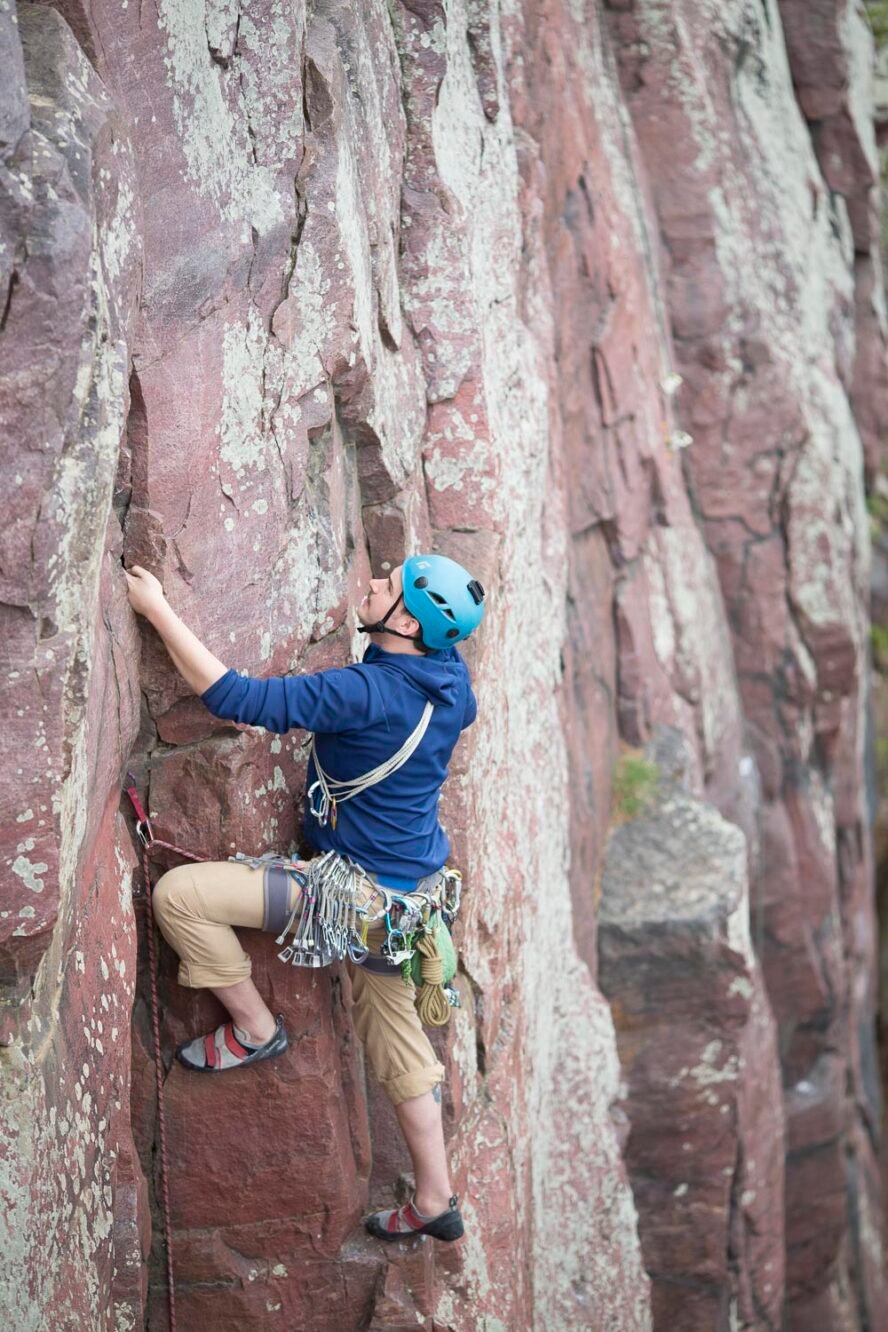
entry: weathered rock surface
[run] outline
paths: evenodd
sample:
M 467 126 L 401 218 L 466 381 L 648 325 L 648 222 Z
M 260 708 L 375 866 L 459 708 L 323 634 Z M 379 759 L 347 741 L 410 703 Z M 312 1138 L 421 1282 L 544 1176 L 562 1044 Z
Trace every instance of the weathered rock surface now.
M 1 1301 L 12 1327 L 166 1327 L 144 956 L 136 985 L 133 848 L 119 780 L 133 766 L 160 835 L 211 858 L 295 844 L 305 738 L 218 723 L 188 692 L 155 636 L 128 612 L 120 556 L 156 570 L 173 605 L 220 658 L 255 675 L 324 669 L 360 650 L 349 608 L 366 573 L 429 543 L 469 564 L 490 592 L 490 615 L 469 652 L 481 713 L 455 755 L 441 813 L 468 885 L 459 937 L 463 1007 L 438 1045 L 447 1065 L 445 1117 L 469 1234 L 463 1245 L 383 1252 L 358 1226 L 367 1202 L 385 1203 L 406 1160 L 351 1034 L 345 972 L 291 974 L 260 935 L 247 939 L 259 984 L 298 1036 L 287 1059 L 221 1086 L 171 1070 L 166 1081 L 180 1326 L 199 1328 L 643 1329 L 658 1326 L 871 1330 L 884 1321 L 872 1036 L 875 939 L 863 765 L 868 560 L 862 434 L 872 475 L 885 411 L 884 325 L 868 89 L 868 34 L 855 7 L 836 0 L 480 4 L 161 0 L 154 6 L 63 0 L 0 13 L 0 45 L 12 74 L 0 93 L 0 271 L 4 294 L 0 410 L 13 446 L 3 458 L 3 650 L 8 761 L 2 785 L 3 1185 L 12 1264 Z M 611 833 L 604 914 L 598 910 L 620 742 L 643 746 L 666 727 L 682 736 L 681 788 L 655 848 L 644 820 Z M 211 1000 L 179 989 L 165 949 L 160 974 L 164 1049 L 215 1019 Z M 693 1169 L 665 1157 L 661 1106 L 687 1121 Z M 641 852 L 670 869 L 669 913 L 659 918 Z M 679 1306 L 668 1274 L 698 1273 L 693 1302 Z
M 717 567 L 732 637 L 742 708 L 762 782 L 761 858 L 751 880 L 756 942 L 778 1027 L 789 1143 L 801 1104 L 792 1090 L 813 1081 L 835 1099 L 834 1117 L 843 1127 L 787 1157 L 787 1298 L 792 1328 L 843 1328 L 882 1317 L 881 1256 L 867 1240 L 845 1242 L 856 1201 L 873 1183 L 870 1147 L 857 1154 L 878 1123 L 878 1090 L 871 1075 L 874 935 L 868 817 L 861 778 L 865 732 L 868 539 L 860 437 L 851 412 L 857 374 L 873 363 L 884 386 L 882 282 L 854 284 L 863 260 L 881 269 L 868 218 L 878 207 L 869 131 L 863 123 L 873 44 L 860 6 L 678 4 L 668 17 L 659 6 L 612 5 L 623 88 L 649 176 L 663 244 L 684 422 L 696 441 L 686 454 L 687 479 Z M 821 1171 L 836 1181 L 820 1243 L 812 1245 L 809 1225 L 813 1177 L 807 1162 L 816 1148 Z M 785 16 L 796 92 L 806 116 L 819 107 L 830 161 L 825 181 L 791 81 L 780 15 Z M 838 1053 L 847 1074 L 824 1085 L 815 1072 Z M 816 74 L 838 42 L 843 59 L 824 87 Z M 866 393 L 873 412 L 881 413 L 872 384 Z M 851 86 L 840 70 L 863 70 Z
M 606 851 L 599 925 L 599 980 L 614 1013 L 619 1054 L 626 1081 L 625 1111 L 631 1126 L 625 1153 L 639 1216 L 645 1265 L 652 1277 L 654 1326 L 701 1330 L 732 1326 L 780 1328 L 783 1300 L 783 1115 L 775 1029 L 750 937 L 746 839 L 713 808 L 689 797 L 678 783 L 664 778 L 650 807 L 639 817 L 613 830 Z
M 0 1076 L 0 1176 L 4 1180 L 2 1324 L 10 1328 L 105 1326 L 113 1303 L 136 1314 L 145 1299 L 141 1261 L 118 1298 L 115 1283 L 122 1247 L 131 1252 L 148 1224 L 129 1124 L 130 1068 L 129 1030 L 135 980 L 136 942 L 130 888 L 135 857 L 118 812 L 119 757 L 131 749 L 138 727 L 138 633 L 111 561 L 121 548 L 119 527 L 108 522 L 127 405 L 127 370 L 138 285 L 139 259 L 134 167 L 127 126 L 60 16 L 27 6 L 0 14 L 11 79 L 3 83 L 3 353 L 0 365 L 0 415 L 4 432 L 2 552 L 4 747 L 2 907 L 0 911 L 0 971 L 5 999 Z

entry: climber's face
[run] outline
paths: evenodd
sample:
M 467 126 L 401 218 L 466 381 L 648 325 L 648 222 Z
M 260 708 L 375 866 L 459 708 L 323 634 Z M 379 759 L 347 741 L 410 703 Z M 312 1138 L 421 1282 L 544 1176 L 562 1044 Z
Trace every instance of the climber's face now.
M 402 590 L 402 567 L 398 566 L 383 578 L 370 578 L 369 589 L 357 610 L 359 620 L 365 624 L 372 624 L 381 620 L 397 600 Z M 387 623 L 394 628 L 400 627 L 397 622 L 402 609 L 400 605 Z

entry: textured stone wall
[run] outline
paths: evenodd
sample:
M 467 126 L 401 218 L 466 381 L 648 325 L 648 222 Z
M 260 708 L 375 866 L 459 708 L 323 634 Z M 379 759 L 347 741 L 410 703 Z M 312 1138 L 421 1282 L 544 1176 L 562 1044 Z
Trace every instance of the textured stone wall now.
M 696 437 L 686 467 L 692 498 L 716 564 L 732 635 L 740 698 L 761 783 L 761 861 L 753 873 L 753 914 L 759 954 L 778 1031 L 787 1137 L 786 1210 L 787 1298 L 794 1326 L 839 1326 L 854 1316 L 876 1320 L 880 1300 L 877 1173 L 873 1148 L 879 1115 L 871 1032 L 875 940 L 871 902 L 871 850 L 861 773 L 865 733 L 869 545 L 858 432 L 852 417 L 855 392 L 865 395 L 872 422 L 882 423 L 884 320 L 878 253 L 878 182 L 870 106 L 871 39 L 861 7 L 783 3 L 778 7 L 678 5 L 668 19 L 659 5 L 613 7 L 622 81 L 649 172 L 663 245 L 686 428 Z
M 218 722 L 189 693 L 151 630 L 129 613 L 120 558 L 155 570 L 172 604 L 219 657 L 255 675 L 343 665 L 361 650 L 349 609 L 365 576 L 430 545 L 464 561 L 488 588 L 490 613 L 468 652 L 481 710 L 453 760 L 442 815 L 468 886 L 459 928 L 461 1010 L 444 1036 L 446 1125 L 469 1234 L 461 1245 L 382 1250 L 359 1226 L 367 1202 L 384 1204 L 406 1162 L 390 1110 L 366 1077 L 348 1020 L 348 975 L 285 971 L 269 939 L 249 937 L 257 980 L 297 1037 L 286 1060 L 228 1079 L 192 1079 L 176 1064 L 165 1079 L 180 1325 L 191 1328 L 722 1329 L 871 1332 L 886 1318 L 880 1233 L 872 852 L 864 789 L 869 551 L 863 477 L 875 478 L 888 398 L 868 26 L 851 0 L 609 0 L 348 2 L 63 0 L 0 10 L 0 45 L 12 74 L 0 93 L 3 464 L 4 764 L 0 1168 L 8 1233 L 0 1309 L 15 1329 L 166 1327 L 146 981 L 131 897 L 139 866 L 119 782 L 132 766 L 160 835 L 210 857 L 295 845 L 306 740 Z M 166 949 L 160 981 L 165 1049 L 215 1020 L 213 1000 L 178 989 Z M 655 799 L 629 816 L 619 802 L 629 746 L 660 775 Z

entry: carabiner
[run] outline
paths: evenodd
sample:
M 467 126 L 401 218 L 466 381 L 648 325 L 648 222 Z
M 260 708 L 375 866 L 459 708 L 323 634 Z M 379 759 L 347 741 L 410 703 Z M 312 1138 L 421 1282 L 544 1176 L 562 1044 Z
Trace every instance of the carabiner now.
M 408 952 L 407 938 L 402 930 L 395 928 L 388 930 L 386 938 L 381 946 L 381 954 L 394 962 L 396 955 Z
M 307 800 L 309 809 L 312 815 L 317 819 L 321 826 L 325 826 L 328 820 L 329 800 L 321 785 L 320 780 L 314 782 L 308 790 L 307 795 Z M 314 796 L 314 791 L 319 788 L 321 789 L 321 794 L 318 801 L 318 808 L 315 807 Z
M 139 797 L 136 787 L 136 779 L 132 771 L 128 770 L 126 775 L 129 784 L 124 787 L 125 792 L 129 797 L 136 816 L 136 833 L 143 847 L 148 848 L 154 840 L 154 836 L 150 821 Z

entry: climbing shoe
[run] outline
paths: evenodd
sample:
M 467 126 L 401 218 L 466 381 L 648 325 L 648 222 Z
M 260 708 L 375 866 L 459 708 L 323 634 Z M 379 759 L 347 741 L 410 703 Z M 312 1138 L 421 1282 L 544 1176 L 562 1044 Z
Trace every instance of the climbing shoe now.
M 175 1053 L 177 1060 L 185 1067 L 193 1070 L 212 1073 L 226 1071 L 276 1057 L 284 1053 L 288 1047 L 289 1042 L 282 1015 L 277 1015 L 275 1033 L 263 1044 L 257 1045 L 246 1039 L 246 1033 L 230 1021 L 221 1025 L 213 1032 L 177 1046 Z
M 434 1217 L 425 1216 L 416 1209 L 413 1200 L 398 1208 L 375 1212 L 366 1218 L 364 1224 L 370 1234 L 382 1240 L 389 1241 L 405 1238 L 415 1235 L 428 1235 L 443 1241 L 452 1241 L 460 1238 L 464 1232 L 463 1222 L 457 1203 L 457 1195 L 452 1195 L 448 1209 Z

